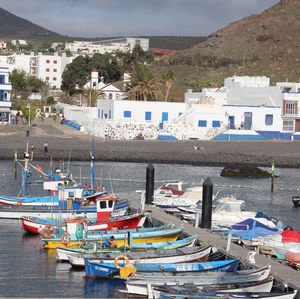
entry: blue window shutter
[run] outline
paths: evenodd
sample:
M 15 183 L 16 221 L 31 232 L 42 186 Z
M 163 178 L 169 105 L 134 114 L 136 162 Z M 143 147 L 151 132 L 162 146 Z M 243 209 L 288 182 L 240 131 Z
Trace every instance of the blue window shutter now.
M 205 120 L 199 120 L 198 123 L 198 127 L 207 127 L 207 121 Z
M 124 118 L 131 118 L 131 111 L 124 111 Z
M 221 127 L 220 121 L 212 121 L 212 127 Z
M 145 120 L 147 121 L 151 121 L 152 117 L 152 113 L 150 111 L 146 111 L 145 114 Z
M 271 115 L 265 115 L 265 125 L 273 125 L 273 115 L 269 114 Z
M 162 112 L 162 121 L 168 121 L 168 112 Z

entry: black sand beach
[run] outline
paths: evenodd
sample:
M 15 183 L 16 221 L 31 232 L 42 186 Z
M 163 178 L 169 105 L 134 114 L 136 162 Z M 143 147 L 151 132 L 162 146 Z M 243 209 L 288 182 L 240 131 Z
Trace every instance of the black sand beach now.
M 283 167 L 300 168 L 300 141 L 294 141 L 199 141 L 195 140 L 183 141 L 156 141 L 134 140 L 130 141 L 104 140 L 95 137 L 95 161 L 111 161 L 130 162 L 187 164 L 209 166 L 223 166 L 235 164 L 243 165 L 270 166 L 274 158 L 277 167 Z M 65 126 L 61 125 L 51 119 L 36 122 L 34 127 L 9 125 L 4 125 L 0 126 L 0 159 L 13 159 L 13 154 L 17 149 L 19 158 L 23 153 L 27 142 L 34 145 L 34 160 L 47 160 L 51 157 L 55 160 L 68 159 L 71 154 L 71 160 L 85 161 L 90 159 L 90 153 L 92 146 L 91 136 L 85 134 Z M 43 145 L 46 140 L 48 143 L 48 153 L 44 153 L 44 149 Z M 30 131 L 29 138 L 25 136 L 28 129 Z

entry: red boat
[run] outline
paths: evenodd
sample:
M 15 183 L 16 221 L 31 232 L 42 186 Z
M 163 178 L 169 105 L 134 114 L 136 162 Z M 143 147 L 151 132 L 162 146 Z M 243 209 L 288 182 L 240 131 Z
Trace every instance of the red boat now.
M 22 227 L 25 231 L 36 234 L 53 235 L 58 229 L 62 228 L 64 229 L 66 223 L 73 222 L 84 223 L 85 227 L 88 231 L 123 229 L 134 229 L 143 226 L 146 217 L 142 213 L 131 215 L 127 214 L 129 207 L 128 201 L 119 200 L 117 196 L 104 196 L 96 199 L 97 209 L 97 218 L 94 223 L 89 220 L 81 218 L 76 218 L 76 213 L 70 211 L 70 215 L 69 219 L 48 219 L 33 217 L 21 217 Z

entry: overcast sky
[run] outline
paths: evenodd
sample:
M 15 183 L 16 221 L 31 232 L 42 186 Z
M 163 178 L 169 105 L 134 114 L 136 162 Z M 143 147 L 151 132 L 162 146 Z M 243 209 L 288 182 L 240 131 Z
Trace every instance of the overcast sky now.
M 255 13 L 259 13 L 275 4 L 280 0 L 0 0 L 0 7 L 41 26 L 64 35 L 86 37 L 124 36 L 143 35 L 206 36 L 229 23 L 250 15 Z

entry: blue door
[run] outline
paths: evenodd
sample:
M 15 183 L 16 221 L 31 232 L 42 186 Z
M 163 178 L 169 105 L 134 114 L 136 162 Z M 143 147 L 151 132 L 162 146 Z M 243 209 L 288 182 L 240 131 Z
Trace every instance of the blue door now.
M 168 112 L 162 112 L 162 122 L 167 121 L 168 121 Z
M 252 126 L 252 112 L 244 112 L 244 129 L 247 130 L 251 130 Z
M 234 129 L 235 127 L 234 123 L 235 121 L 234 116 L 229 116 L 229 120 L 228 121 L 229 125 L 229 129 Z

